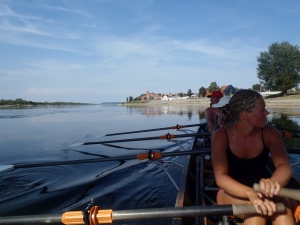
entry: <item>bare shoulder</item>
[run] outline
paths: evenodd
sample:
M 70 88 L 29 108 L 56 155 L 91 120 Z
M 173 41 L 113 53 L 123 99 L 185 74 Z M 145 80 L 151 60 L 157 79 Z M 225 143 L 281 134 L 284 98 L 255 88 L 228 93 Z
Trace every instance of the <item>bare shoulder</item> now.
M 272 154 L 276 152 L 283 152 L 285 151 L 285 147 L 284 146 L 282 137 L 280 132 L 275 128 L 271 126 L 268 125 L 264 127 L 264 132 L 263 137 L 264 135 L 264 141 L 265 143 L 272 153 Z
M 274 127 L 269 125 L 266 125 L 264 128 L 264 135 L 266 138 L 270 137 L 270 138 L 274 137 L 272 138 L 277 137 L 281 137 L 281 135 L 279 131 Z
M 208 113 L 211 112 L 212 108 L 210 107 L 209 107 L 205 109 L 204 113 Z
M 226 136 L 226 132 L 225 129 L 220 128 L 216 130 L 213 135 L 218 136 L 218 137 L 221 136 Z
M 213 135 L 212 136 L 212 143 L 215 147 L 216 143 L 221 144 L 225 144 L 223 143 L 227 144 L 227 135 L 225 130 L 221 128 L 217 129 L 219 130 L 214 131 Z

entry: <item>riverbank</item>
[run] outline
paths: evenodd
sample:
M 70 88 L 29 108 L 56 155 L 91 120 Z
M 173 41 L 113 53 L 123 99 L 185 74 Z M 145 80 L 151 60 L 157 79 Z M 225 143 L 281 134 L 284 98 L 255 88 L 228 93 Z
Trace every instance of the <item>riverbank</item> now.
M 148 105 L 188 105 L 199 104 L 209 106 L 210 102 L 209 98 L 197 98 L 197 99 L 177 100 L 170 101 L 156 100 L 147 101 L 136 103 L 138 102 L 129 103 L 125 103 L 125 105 L 141 105 L 139 104 Z M 300 95 L 289 95 L 287 96 L 281 97 L 265 98 L 265 100 L 266 106 L 279 107 L 299 107 L 300 105 Z
M 30 107 L 47 106 L 73 106 L 90 105 L 98 105 L 100 104 L 84 103 L 77 103 L 73 104 L 25 104 L 17 105 L 19 104 L 9 105 L 0 105 L 0 108 L 7 108 L 12 107 L 10 108 L 17 107 Z

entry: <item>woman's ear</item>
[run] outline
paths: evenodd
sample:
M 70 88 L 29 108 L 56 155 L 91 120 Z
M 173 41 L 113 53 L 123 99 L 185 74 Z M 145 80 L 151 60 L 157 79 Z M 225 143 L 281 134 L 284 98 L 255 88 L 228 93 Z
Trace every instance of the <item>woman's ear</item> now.
M 242 117 L 246 120 L 247 120 L 249 116 L 248 117 L 248 112 L 247 111 L 243 111 L 242 113 Z

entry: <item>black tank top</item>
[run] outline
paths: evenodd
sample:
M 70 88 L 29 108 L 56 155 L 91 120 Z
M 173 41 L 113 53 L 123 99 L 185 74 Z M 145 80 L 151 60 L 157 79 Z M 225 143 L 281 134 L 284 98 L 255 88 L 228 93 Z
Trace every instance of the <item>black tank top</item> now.
M 250 159 L 246 159 L 240 158 L 235 155 L 234 155 L 229 146 L 229 140 L 227 132 L 226 131 L 227 137 L 227 142 L 228 146 L 226 150 L 227 157 L 228 163 L 228 175 L 239 182 L 250 187 L 253 187 L 253 184 L 259 182 L 261 178 L 268 178 L 268 176 L 266 166 L 268 161 L 269 155 L 269 150 L 265 144 L 263 138 L 263 128 L 262 130 L 262 138 L 263 144 L 264 146 L 262 151 L 259 155 L 255 157 Z

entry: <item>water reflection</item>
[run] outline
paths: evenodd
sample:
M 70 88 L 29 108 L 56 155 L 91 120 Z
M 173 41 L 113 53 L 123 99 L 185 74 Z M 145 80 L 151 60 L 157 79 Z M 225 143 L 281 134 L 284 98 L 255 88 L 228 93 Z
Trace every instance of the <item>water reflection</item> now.
M 165 115 L 171 115 L 187 116 L 189 122 L 193 117 L 198 116 L 199 121 L 204 118 L 204 110 L 209 106 L 205 105 L 187 105 L 181 104 L 173 105 L 169 104 L 167 105 L 148 105 L 142 106 L 134 105 L 136 106 L 128 105 L 125 106 L 130 114 L 134 114 L 138 113 L 147 117 L 151 117 Z M 300 125 L 299 127 L 300 119 L 300 109 L 296 107 L 282 108 L 284 107 L 267 107 L 267 109 L 270 113 L 268 116 L 268 124 L 272 125 L 276 127 L 280 130 L 280 128 L 285 128 L 297 130 L 300 132 Z M 287 148 L 300 148 L 300 138 L 293 138 L 291 139 L 284 139 L 284 143 Z
M 180 104 L 176 105 L 149 105 L 145 106 L 137 105 L 126 105 L 127 111 L 130 115 L 135 113 L 138 112 L 142 115 L 145 115 L 146 117 L 150 117 L 162 115 L 176 115 L 183 116 L 187 115 L 189 121 L 190 120 L 191 120 L 193 115 L 198 115 L 199 120 L 200 120 L 205 117 L 204 116 L 204 111 L 207 107 L 207 105 L 189 105 Z

